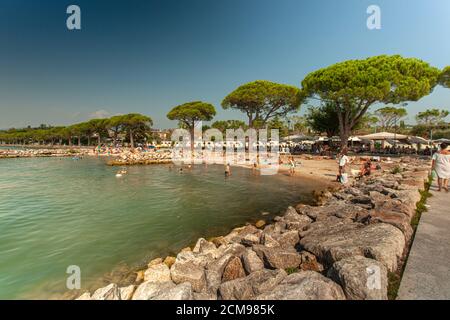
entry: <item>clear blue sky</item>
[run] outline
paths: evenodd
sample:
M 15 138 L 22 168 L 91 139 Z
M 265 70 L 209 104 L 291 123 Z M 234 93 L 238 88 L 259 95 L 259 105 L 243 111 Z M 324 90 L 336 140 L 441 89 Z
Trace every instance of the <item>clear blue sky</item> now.
M 144 113 L 152 117 L 156 127 L 165 128 L 176 125 L 165 117 L 172 106 L 193 100 L 203 100 L 213 103 L 218 110 L 217 119 L 243 118 L 239 112 L 221 110 L 220 101 L 239 84 L 258 79 L 262 79 L 299 86 L 304 76 L 312 71 L 346 59 L 362 58 L 380 54 L 398 54 L 422 59 L 439 68 L 450 65 L 450 0 L 176 0 L 70 0 L 0 0 L 0 128 L 19 127 L 44 123 L 55 125 L 83 121 L 96 115 L 109 115 L 132 112 Z M 450 108 L 450 90 L 438 88 L 430 96 L 409 105 L 411 122 L 417 112 L 429 107 Z M 82 11 L 82 31 L 69 31 L 66 27 L 66 7 L 71 4 L 78 4 Z M 369 31 L 366 26 L 366 9 L 371 4 L 380 5 L 382 15 L 382 31 Z

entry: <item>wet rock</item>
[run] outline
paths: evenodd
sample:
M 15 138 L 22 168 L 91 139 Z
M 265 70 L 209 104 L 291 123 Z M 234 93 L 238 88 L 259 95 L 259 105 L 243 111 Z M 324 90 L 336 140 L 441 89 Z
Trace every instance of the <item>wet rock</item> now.
M 387 270 L 384 265 L 377 261 L 360 256 L 354 256 L 356 257 L 346 258 L 334 263 L 332 267 L 329 271 L 328 276 L 341 285 L 347 298 L 353 300 L 387 300 L 387 288 L 388 284 L 387 277 Z
M 233 257 L 228 263 L 225 268 L 222 277 L 222 282 L 230 281 L 233 280 L 244 277 L 246 275 L 240 258 L 238 257 Z
M 255 299 L 260 300 L 345 300 L 345 296 L 340 286 L 329 279 L 314 271 L 303 271 L 301 272 L 292 274 L 286 277 L 281 283 L 271 290 L 260 295 Z
M 152 267 L 150 266 L 161 264 L 163 262 L 162 258 L 157 258 L 152 260 L 148 263 L 148 267 Z
M 300 265 L 301 261 L 301 257 L 295 249 L 284 249 L 280 247 L 278 248 L 272 248 L 261 245 L 256 245 L 252 248 L 257 254 L 259 258 L 263 261 L 266 266 L 273 269 L 279 269 L 296 268 Z
M 160 263 L 155 265 L 151 265 L 145 272 L 144 277 L 144 281 L 158 282 L 162 282 L 171 281 L 171 274 L 170 270 L 168 266 L 162 262 Z
M 172 256 L 168 256 L 164 259 L 163 263 L 167 265 L 169 268 L 175 263 L 176 259 L 177 258 Z
M 120 299 L 123 300 L 131 300 L 132 297 L 136 288 L 136 286 L 134 285 L 130 285 L 126 287 L 123 287 L 119 288 L 120 295 Z
M 270 270 L 264 269 L 253 273 L 244 278 L 241 278 L 223 283 L 220 285 L 219 292 L 222 299 L 227 300 L 245 300 L 252 299 L 258 295 L 271 290 L 287 276 L 286 272 L 283 270 Z
M 353 256 L 363 256 L 374 259 L 381 262 L 387 267 L 389 271 L 393 271 L 397 269 L 398 258 L 402 256 L 405 245 L 405 238 L 402 232 L 397 228 L 385 223 L 381 223 L 366 225 L 355 223 L 346 223 L 331 219 L 328 221 L 320 223 L 315 222 L 300 241 L 301 246 L 319 258 L 319 261 L 324 262 L 330 265 L 341 259 Z
M 92 296 L 92 300 L 120 300 L 120 293 L 119 289 L 117 285 L 113 283 L 112 283 L 107 286 L 96 290 Z
M 197 242 L 193 250 L 191 251 L 194 253 L 205 253 L 210 252 L 216 250 L 216 246 L 211 242 L 209 242 L 203 238 L 200 238 Z
M 243 254 L 242 259 L 244 268 L 247 273 L 248 274 L 264 269 L 264 263 L 252 249 L 247 249 L 245 253 Z
M 255 224 L 255 225 L 257 228 L 261 228 L 265 226 L 266 224 L 267 223 L 263 220 L 258 220 Z
M 141 270 L 136 272 L 136 277 L 135 281 L 136 283 L 140 283 L 145 280 L 144 279 L 145 270 Z
M 220 246 L 228 244 L 228 241 L 224 238 L 226 237 L 220 236 L 219 237 L 215 237 L 210 240 L 210 241 L 216 245 L 216 247 L 220 247 Z

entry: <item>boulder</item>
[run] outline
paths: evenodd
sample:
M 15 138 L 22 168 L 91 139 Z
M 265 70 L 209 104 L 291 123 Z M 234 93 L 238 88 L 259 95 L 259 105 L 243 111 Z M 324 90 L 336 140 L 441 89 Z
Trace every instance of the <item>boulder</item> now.
M 378 261 L 360 256 L 356 256 L 354 257 L 346 258 L 335 262 L 328 272 L 328 276 L 341 285 L 347 298 L 351 300 L 387 300 L 387 289 L 388 285 L 387 274 L 387 268 Z
M 161 291 L 161 293 L 154 297 L 152 300 L 192 300 L 194 299 L 193 294 L 193 290 L 191 285 L 188 281 L 184 283 L 178 284 L 178 285 L 173 288 L 172 288 L 167 291 Z
M 168 256 L 164 259 L 163 263 L 167 265 L 169 268 L 175 263 L 176 259 L 177 258 L 172 256 Z
M 205 253 L 210 252 L 216 250 L 216 247 L 214 243 L 210 242 L 209 242 L 203 238 L 200 238 L 197 242 L 193 250 L 192 249 L 193 253 Z
M 258 295 L 271 290 L 287 276 L 286 272 L 283 270 L 272 270 L 262 269 L 264 270 L 257 271 L 251 274 L 246 277 L 222 283 L 219 289 L 220 297 L 225 300 L 245 300 L 252 299 Z
M 246 275 L 243 266 L 239 257 L 233 257 L 228 263 L 225 268 L 222 277 L 222 282 L 230 281 L 233 280 L 247 276 Z
M 193 290 L 197 292 L 201 292 L 206 286 L 206 281 L 205 272 L 203 266 L 197 264 L 193 261 L 179 261 L 177 256 L 177 259 L 170 269 L 171 278 L 174 283 L 178 284 L 188 282 L 192 285 Z
M 301 258 L 301 262 L 300 269 L 304 271 L 311 271 L 322 272 L 324 269 L 322 265 L 318 262 L 316 257 L 312 254 L 306 251 L 302 251 L 300 254 Z
M 266 224 L 267 223 L 263 220 L 258 220 L 255 224 L 255 225 L 257 228 L 261 228 L 265 226 Z
M 163 262 L 162 258 L 156 258 L 152 260 L 148 263 L 148 267 L 152 267 L 150 266 L 161 264 Z
M 242 244 L 245 246 L 249 246 L 250 247 L 255 244 L 259 244 L 260 242 L 260 235 L 258 234 L 249 234 L 242 238 L 241 243 Z
M 279 235 L 276 239 L 282 248 L 288 248 L 295 247 L 299 242 L 299 235 L 298 231 L 294 230 L 292 231 L 288 231 Z
M 247 249 L 247 251 L 243 254 L 242 259 L 244 268 L 247 273 L 250 274 L 257 271 L 264 269 L 264 263 L 252 249 Z
M 381 223 L 366 225 L 358 223 L 348 223 L 331 219 L 327 221 L 319 223 L 317 222 L 312 224 L 310 229 L 305 233 L 300 241 L 300 245 L 306 250 L 314 254 L 322 262 L 330 266 L 335 262 L 344 258 L 355 256 L 363 256 L 374 259 L 382 263 L 387 267 L 389 271 L 393 271 L 397 269 L 398 259 L 402 256 L 405 245 L 405 238 L 402 232 L 397 228 L 385 223 Z
M 275 269 L 280 269 L 295 268 L 299 267 L 301 261 L 301 257 L 295 249 L 274 248 L 267 247 L 262 245 L 254 245 L 253 249 L 268 268 Z
M 205 273 L 208 291 L 213 292 L 215 295 L 222 281 L 223 272 L 225 268 L 228 264 L 235 256 L 231 253 L 227 253 L 209 264 L 206 268 Z
M 82 294 L 82 295 L 75 299 L 76 300 L 92 300 L 91 295 L 89 292 L 86 292 Z
M 171 281 L 171 274 L 170 270 L 168 266 L 162 262 L 160 263 L 155 265 L 151 265 L 145 272 L 144 277 L 144 281 L 158 282 L 162 282 Z
M 262 241 L 264 245 L 264 246 L 272 248 L 281 246 L 280 245 L 280 243 L 273 238 L 269 233 L 264 233 L 262 237 L 263 240 Z
M 172 282 L 166 282 L 158 283 L 147 281 L 138 286 L 135 292 L 132 299 L 135 300 L 192 300 L 192 288 L 190 283 L 184 283 L 176 285 Z
M 292 274 L 288 276 L 275 287 L 271 290 L 261 294 L 256 297 L 257 300 L 345 300 L 345 296 L 340 286 L 331 280 L 316 272 L 312 271 L 304 271 Z
M 118 287 L 117 284 L 112 283 L 107 286 L 102 288 L 97 289 L 92 296 L 92 300 L 120 300 L 120 292 Z
M 130 285 L 126 287 L 123 287 L 119 288 L 120 294 L 120 299 L 123 300 L 131 300 L 132 297 L 136 288 L 135 285 Z

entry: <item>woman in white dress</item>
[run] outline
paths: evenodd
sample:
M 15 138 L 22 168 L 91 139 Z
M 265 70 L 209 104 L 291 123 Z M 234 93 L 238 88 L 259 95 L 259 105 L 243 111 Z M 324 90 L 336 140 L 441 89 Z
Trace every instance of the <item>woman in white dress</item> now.
M 450 152 L 447 150 L 448 146 L 445 142 L 440 145 L 440 150 L 433 155 L 432 168 L 436 173 L 438 177 L 438 191 L 441 191 L 442 187 L 448 193 L 448 181 L 450 178 Z

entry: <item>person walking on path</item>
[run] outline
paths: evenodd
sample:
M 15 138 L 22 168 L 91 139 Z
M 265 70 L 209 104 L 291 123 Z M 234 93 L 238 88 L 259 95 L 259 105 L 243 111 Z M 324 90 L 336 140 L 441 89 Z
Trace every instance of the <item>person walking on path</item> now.
M 450 178 L 450 151 L 446 149 L 448 148 L 448 144 L 443 142 L 440 146 L 440 150 L 433 154 L 432 161 L 432 170 L 435 171 L 438 178 L 438 191 L 441 191 L 442 187 L 448 193 L 448 181 Z

